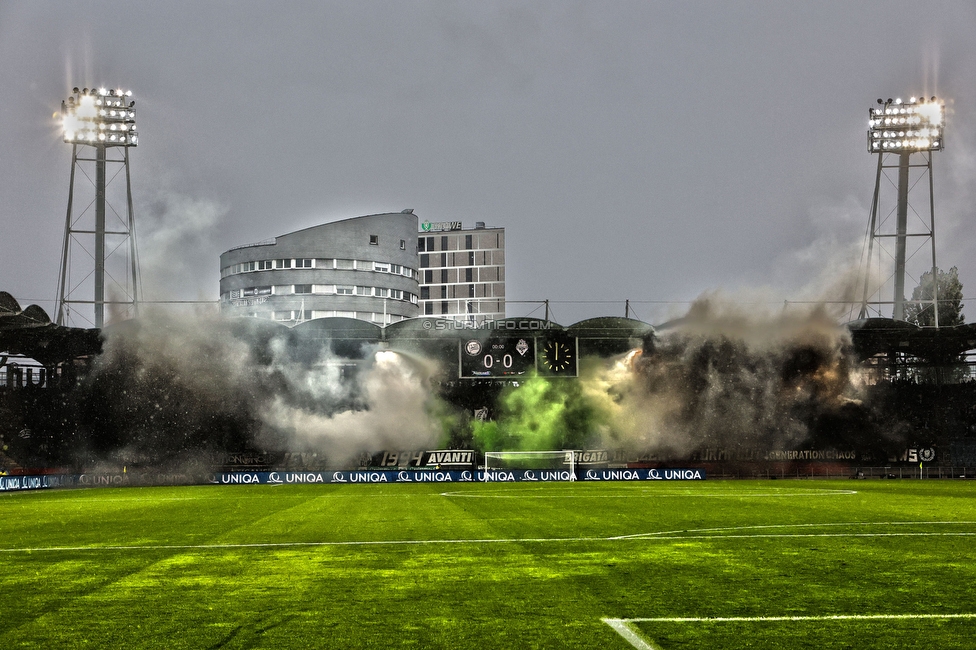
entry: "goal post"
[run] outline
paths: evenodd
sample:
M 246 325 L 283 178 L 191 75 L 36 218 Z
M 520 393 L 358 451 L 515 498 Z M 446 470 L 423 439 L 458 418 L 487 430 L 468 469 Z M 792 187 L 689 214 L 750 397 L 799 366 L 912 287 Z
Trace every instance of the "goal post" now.
M 519 469 L 546 470 L 544 469 L 568 470 L 570 481 L 576 481 L 576 465 L 580 450 L 552 450 L 550 451 L 508 451 L 484 452 L 484 481 L 489 481 L 489 474 L 492 470 Z

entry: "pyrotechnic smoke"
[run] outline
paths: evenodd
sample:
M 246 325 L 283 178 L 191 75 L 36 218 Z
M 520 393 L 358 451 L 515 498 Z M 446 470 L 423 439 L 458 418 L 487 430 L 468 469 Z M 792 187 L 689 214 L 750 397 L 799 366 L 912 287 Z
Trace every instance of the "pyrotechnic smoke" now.
M 158 189 L 151 200 L 141 207 L 138 217 L 139 230 L 137 234 L 141 269 L 145 294 L 150 299 L 169 299 L 195 292 L 201 299 L 212 294 L 216 270 L 212 265 L 212 247 L 211 237 L 227 211 L 225 207 L 211 201 L 186 196 L 163 189 Z M 208 260 L 206 270 L 187 264 L 188 260 Z
M 831 418 L 867 418 L 858 405 L 858 388 L 853 381 L 849 334 L 823 304 L 770 312 L 712 295 L 700 298 L 683 318 L 659 332 L 655 346 L 613 359 L 590 359 L 580 365 L 580 380 L 532 378 L 503 392 L 494 421 L 473 424 L 475 443 L 484 450 L 564 449 L 590 446 L 685 456 L 706 446 L 728 449 L 788 449 L 810 442 L 817 428 Z M 833 439 L 830 443 L 843 445 L 851 441 Z
M 388 444 L 425 446 L 438 440 L 441 428 L 432 414 L 436 407 L 427 383 L 431 368 L 422 364 L 408 363 L 393 352 L 379 352 L 371 365 L 339 359 L 324 349 L 311 366 L 295 360 L 291 331 L 248 319 L 229 320 L 203 316 L 175 319 L 155 312 L 106 332 L 104 351 L 78 390 L 89 439 L 89 455 L 117 463 L 174 464 L 204 457 L 210 452 L 255 450 L 278 451 L 314 451 L 332 463 L 342 463 L 361 451 L 381 449 Z
M 322 379 L 318 372 L 300 372 L 297 377 L 302 386 L 297 400 L 295 391 L 276 395 L 261 418 L 268 427 L 284 432 L 290 441 L 304 449 L 325 450 L 331 461 L 346 462 L 363 452 L 373 452 L 387 448 L 402 449 L 426 448 L 436 445 L 442 433 L 433 415 L 434 401 L 429 382 L 434 370 L 433 365 L 413 362 L 395 352 L 379 351 L 374 356 L 375 361 L 358 382 L 358 406 L 334 412 L 324 412 L 320 409 L 310 408 L 306 400 L 336 391 L 329 385 L 324 393 L 321 389 Z
M 174 318 L 154 314 L 107 331 L 105 350 L 79 388 L 84 421 L 89 431 L 91 451 L 117 463 L 180 463 L 212 453 L 243 450 L 313 452 L 330 465 L 347 465 L 363 452 L 437 447 L 447 439 L 447 407 L 439 395 L 435 362 L 386 350 L 359 350 L 355 359 L 338 358 L 326 342 L 302 338 L 300 332 L 253 319 Z M 755 306 L 711 295 L 700 298 L 683 318 L 660 329 L 654 344 L 615 359 L 583 358 L 578 379 L 531 377 L 507 386 L 490 406 L 491 420 L 470 422 L 474 447 L 484 450 L 535 450 L 602 447 L 685 457 L 704 448 L 780 450 L 813 443 L 852 448 L 851 431 L 874 435 L 870 412 L 860 406 L 848 333 L 822 305 L 763 312 Z M 480 405 L 488 393 L 465 398 Z
M 822 306 L 786 310 L 776 313 L 759 313 L 754 306 L 746 308 L 712 295 L 699 299 L 684 318 L 660 333 L 656 348 L 619 360 L 612 368 L 593 374 L 586 383 L 588 395 L 607 416 L 601 425 L 601 435 L 618 446 L 685 454 L 705 445 L 733 448 L 786 449 L 808 441 L 811 425 L 821 413 L 836 409 L 858 398 L 850 378 L 849 335 Z
M 585 445 L 591 436 L 596 414 L 591 401 L 584 396 L 581 383 L 567 378 L 548 379 L 543 377 L 533 376 L 517 385 L 505 389 L 499 399 L 496 420 L 473 423 L 473 434 L 475 442 L 479 449 L 488 451 L 513 450 L 545 450 L 579 448 Z

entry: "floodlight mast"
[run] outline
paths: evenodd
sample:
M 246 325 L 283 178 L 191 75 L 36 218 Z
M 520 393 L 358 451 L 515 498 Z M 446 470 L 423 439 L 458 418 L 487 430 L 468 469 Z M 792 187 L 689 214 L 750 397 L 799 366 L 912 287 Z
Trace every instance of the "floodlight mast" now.
M 878 166 L 870 219 L 867 264 L 870 268 L 875 246 L 881 238 L 895 238 L 893 307 L 892 316 L 893 320 L 905 320 L 905 282 L 907 255 L 907 241 L 909 237 L 925 237 L 931 240 L 932 274 L 935 288 L 932 302 L 934 307 L 935 326 L 938 327 L 938 300 L 933 186 L 932 175 L 932 153 L 944 149 L 945 105 L 934 96 L 929 99 L 912 97 L 906 102 L 901 99 L 877 100 L 879 106 L 869 109 L 867 140 L 869 154 L 878 154 Z M 908 229 L 909 191 L 913 184 L 910 176 L 911 168 L 923 168 L 929 179 L 929 205 L 930 217 L 928 230 L 910 233 Z M 883 170 L 897 168 L 897 196 L 895 233 L 884 234 L 878 220 Z M 864 288 L 859 318 L 867 318 L 869 299 L 870 272 L 865 273 Z M 889 155 L 897 155 L 897 165 L 884 164 Z M 922 156 L 922 164 L 912 164 L 912 155 Z
M 135 101 L 131 99 L 131 91 L 101 88 L 74 88 L 67 100 L 62 102 L 60 115 L 64 142 L 72 144 L 72 161 L 66 222 L 58 287 L 57 324 L 68 325 L 72 304 L 91 304 L 93 308 L 93 326 L 100 329 L 105 323 L 105 305 L 132 305 L 133 315 L 138 313 L 138 268 L 129 166 L 128 148 L 138 146 L 138 134 L 135 121 Z M 80 236 L 93 236 L 93 251 L 87 251 L 94 261 L 94 271 L 83 275 L 92 277 L 93 300 L 74 299 L 74 293 L 78 286 L 73 285 L 71 275 L 71 249 L 80 240 Z M 94 223 L 89 229 L 78 225 L 87 209 L 75 218 L 73 214 L 75 173 L 81 162 L 94 163 Z M 124 246 L 120 244 L 106 252 L 106 234 L 128 239 L 129 269 L 124 280 L 118 281 L 109 274 L 114 290 L 126 295 L 125 299 L 105 301 L 106 258 Z M 118 164 L 125 175 L 125 219 L 113 209 L 119 220 L 119 228 L 106 231 L 106 213 L 107 163 Z M 95 158 L 79 157 L 80 146 L 94 148 Z M 108 150 L 121 150 L 121 158 L 108 158 Z

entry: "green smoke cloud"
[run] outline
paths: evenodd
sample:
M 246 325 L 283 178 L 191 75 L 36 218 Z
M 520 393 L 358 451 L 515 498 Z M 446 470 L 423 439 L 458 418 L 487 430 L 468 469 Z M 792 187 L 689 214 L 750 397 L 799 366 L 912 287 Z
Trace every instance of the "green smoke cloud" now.
M 498 401 L 498 410 L 493 420 L 484 422 L 474 421 L 472 429 L 475 446 L 482 451 L 538 451 L 583 448 L 592 436 L 597 416 L 595 407 L 583 392 L 580 382 L 570 379 L 549 379 L 533 375 L 525 381 L 505 388 Z

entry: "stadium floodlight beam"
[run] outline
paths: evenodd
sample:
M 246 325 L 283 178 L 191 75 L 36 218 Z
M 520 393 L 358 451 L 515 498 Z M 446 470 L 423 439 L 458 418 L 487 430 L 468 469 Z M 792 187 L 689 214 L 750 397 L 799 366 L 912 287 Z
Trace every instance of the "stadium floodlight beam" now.
M 937 278 L 933 187 L 932 176 L 932 153 L 943 150 L 946 121 L 945 104 L 933 95 L 930 99 L 913 97 L 905 102 L 901 98 L 877 99 L 877 106 L 869 109 L 867 143 L 869 153 L 878 155 L 878 167 L 869 228 L 870 233 L 867 259 L 870 266 L 876 243 L 880 244 L 880 238 L 891 237 L 895 242 L 893 282 L 894 286 L 892 319 L 905 320 L 905 281 L 908 238 L 921 236 L 931 239 L 932 275 Z M 928 231 L 908 233 L 909 190 L 917 183 L 910 178 L 911 168 L 923 168 L 928 175 L 929 207 L 930 217 Z M 897 168 L 897 216 L 894 234 L 881 233 L 878 217 L 883 171 L 890 168 Z M 867 317 L 870 274 L 866 272 L 859 318 Z M 938 328 L 938 299 L 936 286 L 932 302 L 934 309 L 934 322 Z M 897 155 L 897 164 L 885 165 L 888 155 Z M 912 164 L 912 155 L 924 158 L 923 164 Z
M 66 223 L 58 290 L 57 323 L 66 326 L 72 304 L 93 304 L 93 326 L 103 328 L 105 304 L 131 305 L 134 313 L 138 310 L 138 272 L 132 204 L 128 148 L 138 146 L 139 138 L 136 123 L 135 101 L 131 99 L 132 92 L 120 89 L 75 87 L 70 96 L 61 104 L 60 123 L 64 143 L 72 144 L 72 162 Z M 91 275 L 94 295 L 92 301 L 74 299 L 75 290 L 70 277 L 71 248 L 79 239 L 91 235 L 94 240 L 94 251 L 86 251 L 94 261 L 94 271 Z M 75 171 L 80 163 L 94 163 L 94 224 L 87 228 L 80 226 L 81 216 L 73 218 L 72 210 L 74 199 Z M 106 230 L 106 163 L 119 165 L 124 172 L 126 205 L 124 218 L 113 208 L 119 224 L 114 230 Z M 126 271 L 124 279 L 108 275 L 113 282 L 112 294 L 126 296 L 120 300 L 106 301 L 106 258 L 124 247 L 121 243 L 106 253 L 106 235 L 128 238 L 128 253 L 131 269 Z M 79 157 L 79 147 L 94 148 L 95 158 Z M 110 150 L 119 154 L 111 159 L 107 154 Z

